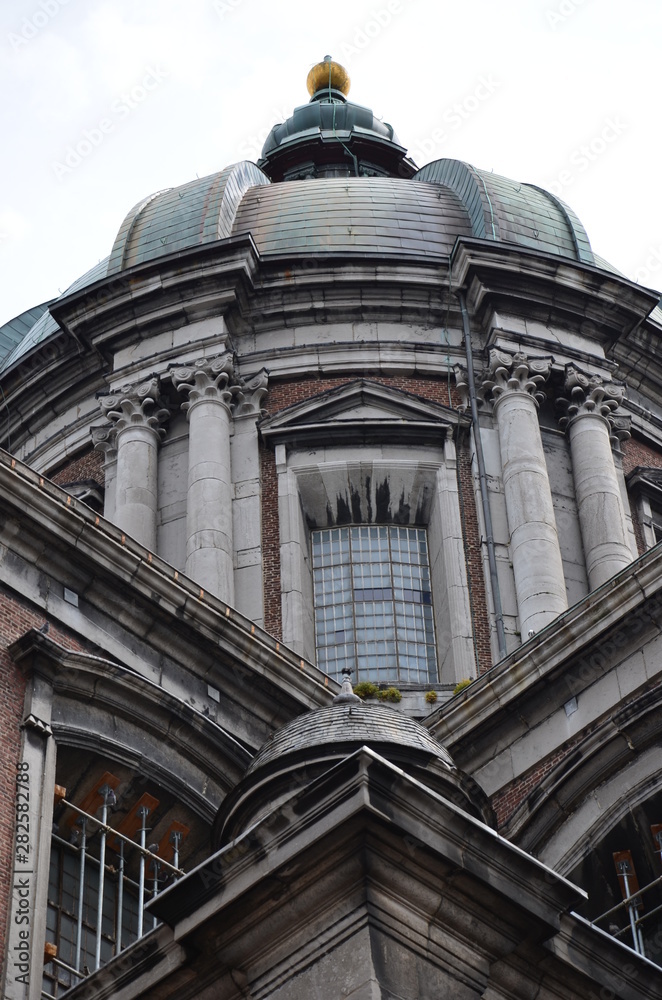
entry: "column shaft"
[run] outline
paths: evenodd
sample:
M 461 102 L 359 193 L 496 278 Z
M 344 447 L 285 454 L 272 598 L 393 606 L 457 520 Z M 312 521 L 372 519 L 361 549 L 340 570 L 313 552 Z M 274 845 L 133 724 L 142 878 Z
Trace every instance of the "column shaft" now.
M 511 553 L 522 639 L 526 641 L 530 629 L 537 632 L 568 608 L 562 562 L 549 481 L 540 432 L 535 399 L 527 391 L 505 390 L 495 401 L 495 414 L 499 437 L 507 516 L 511 542 Z
M 156 550 L 157 480 L 158 468 L 158 434 L 151 426 L 130 425 L 117 433 L 117 466 L 115 522 L 124 531 L 152 551 Z
M 227 405 L 218 397 L 209 396 L 191 403 L 188 410 L 189 428 L 189 452 L 187 506 L 187 548 L 186 573 L 206 590 L 230 604 L 234 604 L 232 496 L 230 445 L 230 413 Z
M 629 544 L 626 517 L 610 441 L 609 425 L 606 418 L 595 412 L 581 412 L 571 420 L 568 429 L 579 518 L 590 589 L 595 589 L 628 565 L 634 558 Z

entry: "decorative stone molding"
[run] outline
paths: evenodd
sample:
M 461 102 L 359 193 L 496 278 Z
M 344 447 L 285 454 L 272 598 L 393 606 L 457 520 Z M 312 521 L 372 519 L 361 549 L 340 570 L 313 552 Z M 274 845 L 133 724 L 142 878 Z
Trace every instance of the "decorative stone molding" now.
M 538 406 L 546 397 L 540 387 L 550 376 L 552 358 L 528 358 L 522 351 L 512 355 L 492 347 L 489 353 L 488 371 L 484 373 L 480 390 L 485 399 L 494 403 L 505 393 L 512 392 L 526 393 L 532 397 Z
M 171 369 L 172 382 L 179 391 L 187 393 L 188 399 L 181 406 L 186 413 L 195 404 L 203 400 L 213 400 L 222 404 L 230 411 L 234 391 L 228 386 L 234 370 L 232 354 L 226 352 L 212 359 L 201 358 L 190 365 Z
M 90 431 L 94 448 L 103 453 L 105 460 L 106 467 L 117 460 L 117 444 L 116 440 L 117 432 L 114 426 L 108 424 L 101 426 L 93 426 Z
M 563 414 L 559 419 L 559 426 L 565 431 L 573 420 L 583 415 L 592 414 L 602 416 L 608 423 L 613 450 L 620 451 L 620 444 L 630 437 L 631 417 L 626 414 L 614 414 L 625 398 L 625 387 L 621 383 L 606 382 L 598 375 L 590 376 L 571 364 L 566 366 L 564 385 L 566 395 L 557 399 L 557 405 Z
M 252 415 L 259 416 L 266 415 L 266 411 L 261 409 L 261 402 L 268 390 L 268 373 L 266 369 L 262 369 L 258 374 L 248 381 L 241 381 L 239 385 L 232 387 L 234 400 L 233 413 L 235 417 Z
M 24 719 L 21 724 L 21 728 L 26 729 L 30 729 L 47 738 L 53 736 L 51 725 L 39 718 L 33 713 L 29 713 Z
M 123 387 L 119 392 L 99 398 L 99 404 L 105 416 L 114 423 L 114 429 L 117 434 L 130 427 L 142 426 L 152 429 L 160 440 L 166 433 L 162 425 L 169 416 L 169 410 L 161 405 L 159 379 L 155 377 L 142 383 Z
M 458 408 L 461 412 L 465 412 L 469 409 L 470 403 L 468 372 L 466 368 L 460 365 L 455 365 L 453 370 L 455 377 L 457 389 L 461 399 L 461 404 Z

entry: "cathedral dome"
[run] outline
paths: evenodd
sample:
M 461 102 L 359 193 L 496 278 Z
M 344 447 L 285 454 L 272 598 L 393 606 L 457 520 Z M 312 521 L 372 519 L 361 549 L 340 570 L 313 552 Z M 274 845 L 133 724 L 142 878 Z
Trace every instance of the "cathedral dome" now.
M 260 258 L 318 261 L 322 255 L 415 259 L 446 267 L 457 239 L 477 239 L 512 245 L 608 270 L 609 265 L 594 256 L 586 231 L 573 211 L 557 197 L 535 186 L 506 178 L 455 159 L 439 159 L 417 170 L 391 128 L 368 109 L 348 101 L 349 80 L 344 69 L 328 57 L 309 73 L 310 102 L 295 109 L 287 121 L 272 128 L 258 164 L 240 161 L 210 175 L 142 198 L 127 214 L 119 228 L 109 256 L 74 283 L 61 298 L 92 286 L 107 287 L 112 295 L 115 275 L 207 245 L 249 236 Z M 33 315 L 31 310 L 0 328 L 0 373 L 62 332 L 48 309 Z
M 224 802 L 217 817 L 213 836 L 217 846 L 231 840 L 313 780 L 363 747 L 367 747 L 484 822 L 492 823 L 492 812 L 486 797 L 475 781 L 458 769 L 446 749 L 433 738 L 424 726 L 396 710 L 382 705 L 365 703 L 351 693 L 351 687 L 346 680 L 342 692 L 330 705 L 298 717 L 273 735 L 256 754 L 243 779 Z

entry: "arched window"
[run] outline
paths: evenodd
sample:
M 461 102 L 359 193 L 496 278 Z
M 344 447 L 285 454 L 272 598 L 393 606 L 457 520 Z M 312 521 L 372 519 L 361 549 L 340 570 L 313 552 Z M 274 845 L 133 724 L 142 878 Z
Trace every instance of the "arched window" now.
M 427 535 L 425 528 L 387 525 L 358 525 L 312 531 L 311 536 L 317 660 L 319 667 L 331 676 L 339 678 L 343 667 L 349 665 L 358 681 L 428 683 L 437 680 L 436 655 Z

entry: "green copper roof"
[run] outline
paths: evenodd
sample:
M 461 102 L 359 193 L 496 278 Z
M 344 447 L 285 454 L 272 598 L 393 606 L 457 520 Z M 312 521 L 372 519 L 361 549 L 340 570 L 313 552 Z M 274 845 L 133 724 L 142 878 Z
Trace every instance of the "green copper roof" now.
M 49 338 L 60 330 L 58 325 L 49 312 L 47 307 L 57 300 L 52 300 L 43 307 L 34 307 L 40 311 L 37 319 L 20 340 L 2 359 L 0 363 L 0 372 L 7 370 L 21 357 L 28 353 L 31 349 Z M 75 281 L 66 289 L 62 296 L 64 297 L 106 276 L 109 258 L 105 258 Z M 27 316 L 26 312 L 22 316 Z
M 108 270 L 110 274 L 174 252 L 230 236 L 235 213 L 244 194 L 249 188 L 270 183 L 268 179 L 252 162 L 244 161 L 228 167 L 221 172 L 197 179 L 179 187 L 159 192 L 140 202 L 127 215 L 119 231 L 112 250 Z
M 591 264 L 595 263 L 586 231 L 573 211 L 558 198 L 536 186 L 518 182 L 490 172 L 476 169 L 470 165 L 457 160 L 441 159 L 428 164 L 419 170 L 412 179 L 449 188 L 455 192 L 469 213 L 474 237 L 507 242 Z
M 53 300 L 51 300 L 30 308 L 0 327 L 0 359 L 6 357 L 26 336 L 46 311 Z
M 366 178 L 326 178 L 291 181 L 248 190 L 239 207 L 233 229 L 234 236 L 250 232 L 260 254 L 350 252 L 426 256 L 448 256 L 458 235 L 471 235 L 471 226 L 465 209 L 452 191 L 439 189 L 433 184 L 412 184 L 410 180 L 382 177 Z

